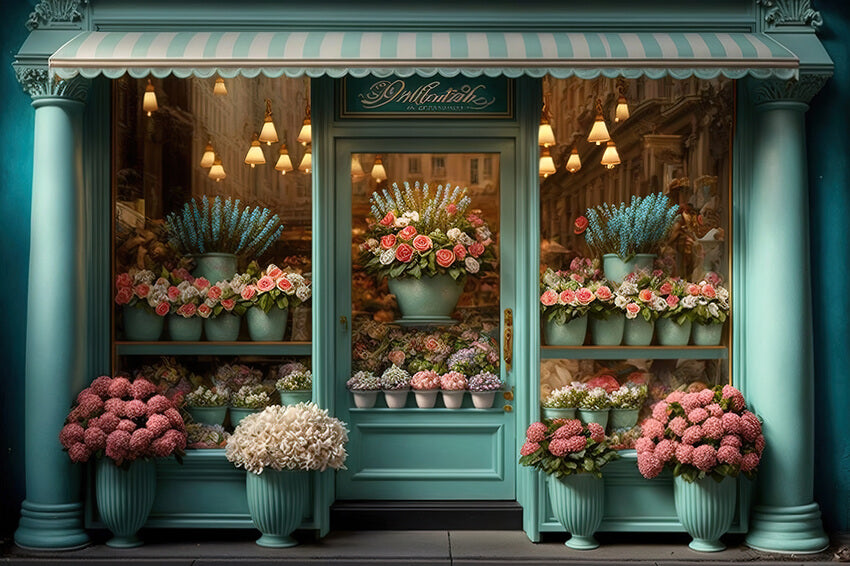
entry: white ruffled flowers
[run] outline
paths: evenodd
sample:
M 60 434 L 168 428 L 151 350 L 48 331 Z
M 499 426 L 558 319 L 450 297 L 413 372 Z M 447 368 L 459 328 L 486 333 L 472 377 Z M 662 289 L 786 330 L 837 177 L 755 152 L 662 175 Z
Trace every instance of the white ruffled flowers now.
M 328 468 L 345 469 L 344 463 L 347 457 L 345 444 L 348 440 L 348 429 L 342 421 L 328 415 L 327 410 L 321 409 L 313 402 L 286 406 L 272 405 L 260 412 L 245 417 L 229 439 L 226 448 L 226 458 L 237 467 L 243 467 L 250 472 L 260 475 L 267 466 L 273 469 L 314 470 L 323 471 Z

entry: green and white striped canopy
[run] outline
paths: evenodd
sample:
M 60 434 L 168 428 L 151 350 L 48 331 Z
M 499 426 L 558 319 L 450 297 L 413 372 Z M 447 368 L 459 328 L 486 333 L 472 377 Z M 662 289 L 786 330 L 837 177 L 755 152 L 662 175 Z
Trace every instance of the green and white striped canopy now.
M 746 76 L 791 78 L 797 75 L 800 61 L 793 53 L 766 35 L 754 33 L 668 33 L 468 32 L 346 32 L 324 31 L 286 32 L 94 32 L 81 33 L 50 56 L 49 66 L 58 77 L 105 75 L 112 78 L 128 73 L 133 77 L 174 75 L 179 77 L 196 76 L 285 76 L 407 75 L 520 75 L 593 78 L 597 76 L 661 76 L 713 78 L 721 74 L 732 79 Z

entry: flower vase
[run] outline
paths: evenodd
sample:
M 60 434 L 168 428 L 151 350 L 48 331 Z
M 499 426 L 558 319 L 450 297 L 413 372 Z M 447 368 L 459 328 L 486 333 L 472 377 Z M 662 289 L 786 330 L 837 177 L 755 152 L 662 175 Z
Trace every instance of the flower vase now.
M 609 409 L 586 409 L 578 408 L 577 412 L 579 420 L 585 425 L 592 422 L 600 425 L 604 429 L 607 427 L 609 415 Z
M 211 425 L 223 425 L 224 423 L 228 407 L 226 406 L 190 406 L 186 405 L 186 410 L 189 414 L 195 423 Z
M 186 318 L 178 314 L 170 314 L 168 317 L 168 333 L 172 341 L 200 341 L 203 329 L 203 319 L 195 316 Z
M 388 281 L 389 290 L 396 298 L 403 318 L 409 320 L 448 320 L 458 301 L 463 290 L 465 279 L 454 280 L 449 274 L 441 274 L 434 276 L 424 276 L 418 279 L 413 277 L 391 278 Z
M 462 406 L 465 390 L 442 390 L 442 397 L 444 405 L 448 409 L 458 409 Z
M 576 416 L 576 408 L 572 407 L 564 408 L 546 407 L 542 407 L 542 417 L 545 419 L 574 419 Z
M 371 408 L 375 406 L 377 398 L 378 391 L 374 390 L 369 391 L 365 390 L 351 390 L 352 395 L 355 403 L 355 408 Z
M 625 324 L 625 315 L 622 313 L 610 313 L 607 318 L 595 317 L 591 317 L 590 322 L 590 326 L 592 341 L 594 345 L 603 346 L 614 346 L 619 345 L 622 341 Z
M 715 552 L 725 550 L 725 545 L 718 539 L 730 529 L 734 515 L 736 500 L 736 479 L 726 476 L 719 482 L 709 476 L 690 483 L 677 475 L 674 479 L 674 501 L 677 517 L 693 540 L 689 545 L 692 550 L 703 552 Z
M 665 346 L 686 346 L 690 338 L 692 323 L 690 320 L 686 320 L 681 324 L 677 323 L 673 318 L 660 318 L 657 323 L 656 328 L 656 334 L 659 344 Z
M 544 334 L 546 345 L 565 346 L 580 346 L 584 344 L 585 338 L 587 332 L 588 318 L 586 314 L 561 324 L 551 320 L 546 321 L 544 328 Z
M 719 322 L 705 324 L 696 322 L 692 326 L 692 333 L 691 333 L 693 344 L 699 346 L 716 346 L 720 344 L 722 337 L 723 323 Z
M 384 396 L 388 408 L 393 409 L 397 409 L 404 408 L 406 404 L 409 389 L 403 389 L 401 390 L 384 390 Z
M 110 458 L 99 458 L 97 462 L 95 489 L 98 513 L 101 520 L 113 534 L 113 538 L 106 542 L 107 546 L 118 548 L 131 548 L 143 545 L 136 535 L 137 531 L 145 524 L 153 504 L 156 488 L 156 469 L 154 461 L 149 459 L 140 459 L 131 461 L 126 469 L 118 466 Z
M 238 340 L 241 323 L 240 317 L 231 313 L 223 312 L 217 316 L 205 319 L 203 324 L 206 340 L 211 341 L 234 341 Z
M 261 474 L 246 473 L 246 492 L 249 511 L 254 525 L 263 535 L 255 542 L 260 546 L 278 548 L 290 547 L 299 544 L 290 534 L 301 524 L 305 510 L 306 496 L 309 486 L 309 473 L 301 470 L 276 470 L 267 466 Z
M 308 402 L 312 400 L 312 390 L 283 390 L 277 389 L 280 397 L 281 405 L 293 405 L 304 402 Z
M 231 406 L 229 409 L 231 424 L 234 429 L 240 422 L 246 417 L 252 414 L 262 411 L 264 409 L 260 408 L 255 409 L 251 408 L 235 407 Z
M 633 319 L 626 319 L 624 325 L 623 344 L 633 346 L 649 346 L 653 338 L 655 324 L 653 320 L 647 321 L 642 317 L 637 317 Z
M 492 391 L 470 391 L 470 395 L 472 400 L 473 406 L 477 409 L 487 409 L 492 408 L 495 400 L 496 390 Z
M 611 253 L 603 255 L 603 272 L 605 278 L 619 285 L 631 273 L 639 269 L 651 271 L 656 254 L 636 254 L 628 261 L 624 261 L 616 254 Z
M 212 285 L 220 281 L 229 280 L 237 273 L 237 256 L 233 254 L 223 253 L 206 253 L 191 256 L 197 264 L 192 273 L 195 278 L 202 277 L 208 280 Z
M 548 476 L 548 489 L 551 505 L 555 516 L 571 535 L 570 539 L 566 541 L 565 545 L 570 548 L 578 550 L 590 550 L 598 548 L 599 544 L 593 536 L 601 524 L 604 508 L 604 480 L 589 473 L 577 473 L 558 478 L 552 475 Z
M 124 328 L 125 338 L 130 341 L 158 341 L 163 331 L 165 317 L 160 316 L 153 312 L 141 307 L 134 307 L 126 306 L 123 308 L 124 320 Z
M 430 390 L 419 390 L 413 389 L 416 401 L 418 407 L 425 409 L 435 407 L 437 396 L 439 390 L 434 389 Z
M 609 413 L 608 421 L 610 431 L 612 431 L 623 429 L 631 429 L 636 425 L 639 415 L 639 409 L 610 408 Z
M 285 331 L 288 314 L 288 309 L 280 309 L 274 305 L 267 313 L 258 307 L 254 306 L 246 310 L 246 318 L 250 339 L 253 341 L 282 341 Z

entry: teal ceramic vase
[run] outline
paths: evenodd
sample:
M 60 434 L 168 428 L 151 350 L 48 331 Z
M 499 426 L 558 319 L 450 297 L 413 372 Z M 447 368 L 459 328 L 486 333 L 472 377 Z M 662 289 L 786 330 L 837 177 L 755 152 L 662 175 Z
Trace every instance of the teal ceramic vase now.
M 304 402 L 308 402 L 312 400 L 312 390 L 282 390 L 278 389 L 279 397 L 280 395 L 281 405 L 293 405 Z
M 592 343 L 599 346 L 615 346 L 621 344 L 623 337 L 625 325 L 625 317 L 623 313 L 614 312 L 609 315 L 608 318 L 590 317 L 590 327 Z
M 260 307 L 253 306 L 246 311 L 246 317 L 249 335 L 252 341 L 282 341 L 285 331 L 288 313 L 288 309 L 281 309 L 277 307 L 272 307 L 267 314 Z
M 223 312 L 217 316 L 205 319 L 203 323 L 206 340 L 211 341 L 234 341 L 238 340 L 241 323 L 240 317 L 231 313 Z
M 141 307 L 131 307 L 127 306 L 123 308 L 125 338 L 130 341 L 158 341 L 163 331 L 165 317 L 160 316 L 153 312 Z
M 576 415 L 576 408 L 562 408 L 542 407 L 542 417 L 545 419 L 574 419 Z
M 639 415 L 639 409 L 611 408 L 609 411 L 608 424 L 611 431 L 622 429 L 631 429 L 636 425 Z
M 725 550 L 725 545 L 718 539 L 729 530 L 734 516 L 736 501 L 736 480 L 725 476 L 720 483 L 709 476 L 689 483 L 680 476 L 675 476 L 674 481 L 674 501 L 677 517 L 687 532 L 693 539 L 689 546 L 693 550 L 703 552 L 715 552 Z
M 299 543 L 291 535 L 301 523 L 303 518 L 309 485 L 309 473 L 301 470 L 276 470 L 267 466 L 261 474 L 246 473 L 247 502 L 252 521 L 262 535 L 255 543 L 260 546 L 275 548 L 293 547 Z
M 186 410 L 189 414 L 195 423 L 211 425 L 223 425 L 225 420 L 228 407 L 226 405 L 222 406 L 191 406 L 187 405 Z
M 659 318 L 656 325 L 656 336 L 659 344 L 665 346 L 684 346 L 688 345 L 690 338 L 692 323 L 689 319 L 680 325 L 671 318 Z
M 404 319 L 415 320 L 449 319 L 463 291 L 465 279 L 455 280 L 448 274 L 440 274 L 432 277 L 426 275 L 418 279 L 412 277 L 392 278 L 388 280 L 389 291 L 395 296 Z
M 239 425 L 242 420 L 249 415 L 262 411 L 264 409 L 258 409 L 235 407 L 231 406 L 229 409 L 231 424 L 234 428 Z
M 206 279 L 212 284 L 222 281 L 232 279 L 237 272 L 237 256 L 233 254 L 221 253 L 206 253 L 192 256 L 196 263 L 196 267 L 193 271 L 193 276 L 197 278 L 202 277 Z
M 603 272 L 606 279 L 619 285 L 629 274 L 639 269 L 651 271 L 657 254 L 637 254 L 628 261 L 624 261 L 616 254 L 603 254 Z
M 651 344 L 653 338 L 655 322 L 653 320 L 647 321 L 641 316 L 631 319 L 626 318 L 624 325 L 623 344 L 633 346 L 647 346 Z
M 156 488 L 156 469 L 154 461 L 142 459 L 132 461 L 126 469 L 116 466 L 113 460 L 101 457 L 97 462 L 95 489 L 98 513 L 102 522 L 114 535 L 105 545 L 116 548 L 131 548 L 143 545 L 136 532 L 145 524 L 153 504 Z
M 587 332 L 588 316 L 585 315 L 580 317 L 574 318 L 562 324 L 549 320 L 545 322 L 544 329 L 544 334 L 546 345 L 563 346 L 580 346 L 584 344 L 585 338 Z
M 604 430 L 607 426 L 609 417 L 609 409 L 586 409 L 578 408 L 577 413 L 579 420 L 585 425 L 592 422 L 599 424 Z
M 716 346 L 720 344 L 722 337 L 723 323 L 715 323 L 705 324 L 694 322 L 692 328 L 691 337 L 694 345 L 701 346 Z
M 186 318 L 178 314 L 170 314 L 168 317 L 168 329 L 169 335 L 172 341 L 200 341 L 203 329 L 203 319 L 196 316 Z
M 550 502 L 555 516 L 572 537 L 564 543 L 568 547 L 579 550 L 590 550 L 598 548 L 599 544 L 593 536 L 602 522 L 604 506 L 604 480 L 588 473 L 579 473 L 558 478 L 549 475 L 548 483 Z

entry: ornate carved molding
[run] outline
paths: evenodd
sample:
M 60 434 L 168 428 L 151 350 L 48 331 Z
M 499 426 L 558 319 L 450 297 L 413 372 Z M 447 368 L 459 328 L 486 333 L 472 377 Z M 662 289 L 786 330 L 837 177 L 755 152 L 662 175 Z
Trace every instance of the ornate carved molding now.
M 811 0 L 758 0 L 758 4 L 765 8 L 764 18 L 768 26 L 772 28 L 779 24 L 797 24 L 810 26 L 817 31 L 823 24 L 821 13 L 813 9 Z
M 41 0 L 30 14 L 26 26 L 29 31 L 40 28 L 59 28 L 78 27 L 83 18 L 82 7 L 87 4 L 88 0 Z
M 46 67 L 14 65 L 16 76 L 25 91 L 33 97 L 52 96 L 85 102 L 90 81 L 80 77 L 69 79 L 51 78 Z
M 826 74 L 802 74 L 799 79 L 783 80 L 774 79 L 758 81 L 754 89 L 754 98 L 757 105 L 780 101 L 789 101 L 802 102 L 808 104 L 811 100 L 821 89 L 831 76 Z

